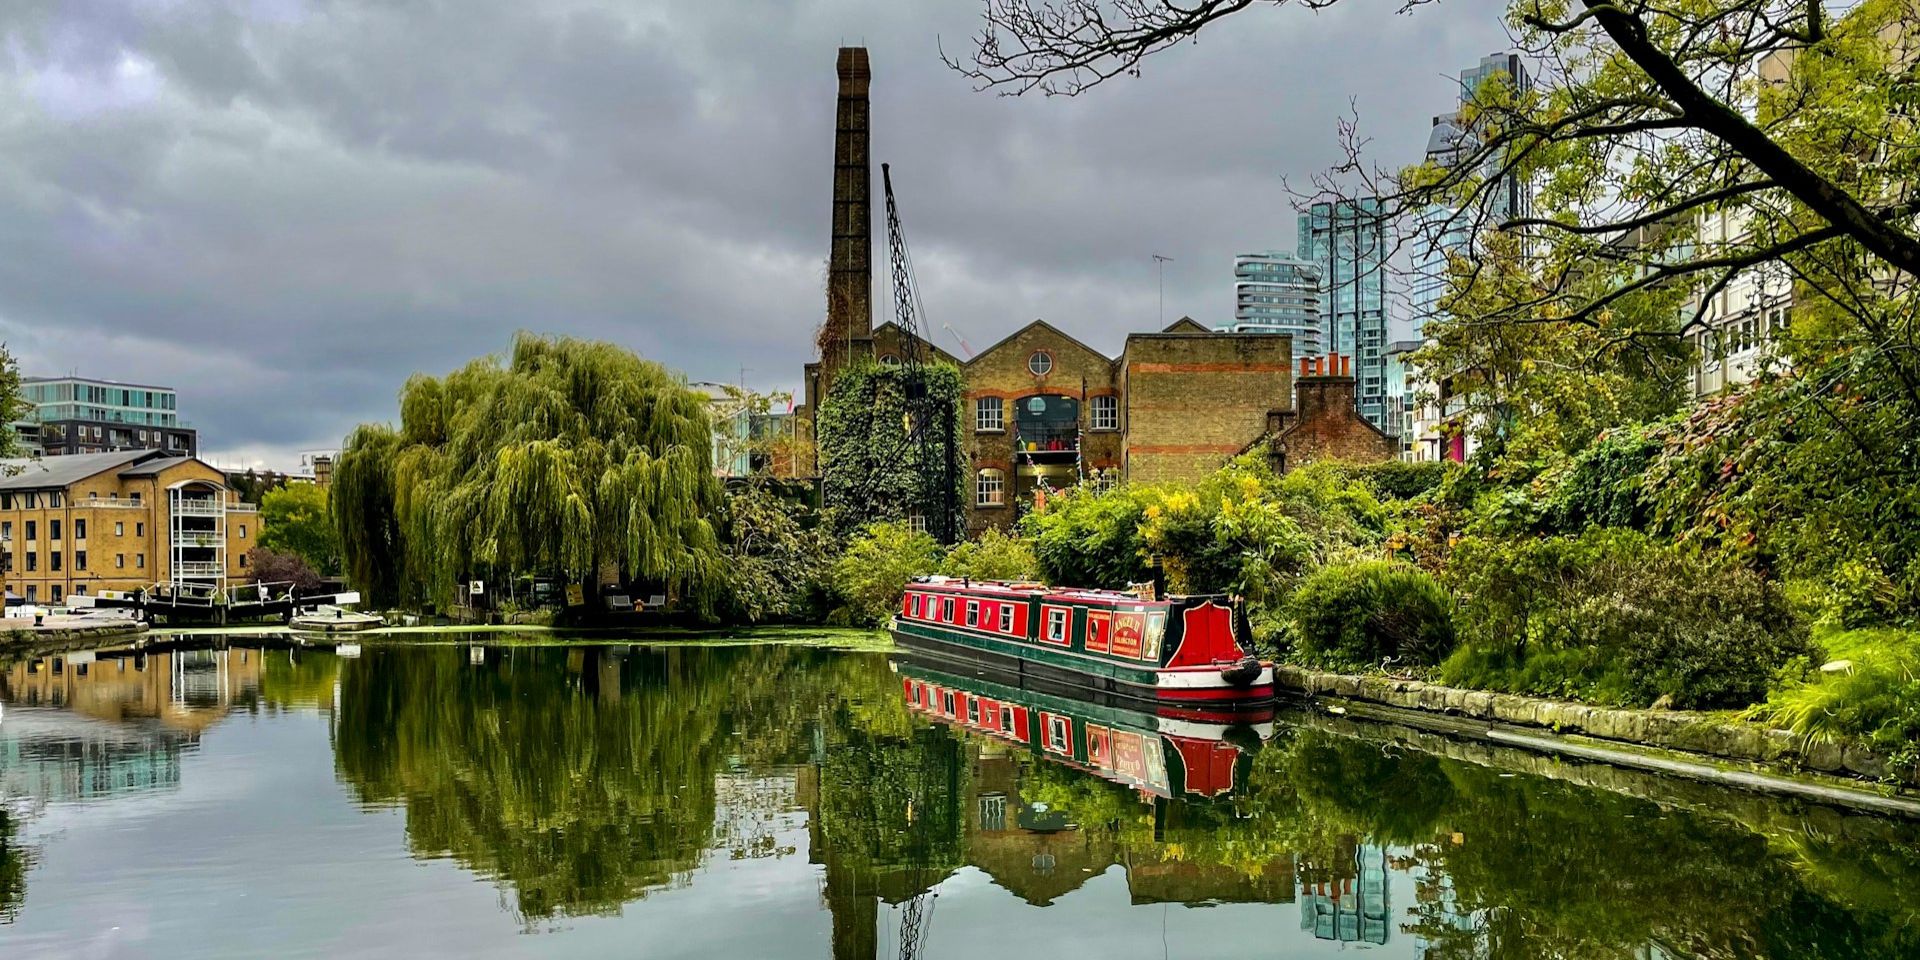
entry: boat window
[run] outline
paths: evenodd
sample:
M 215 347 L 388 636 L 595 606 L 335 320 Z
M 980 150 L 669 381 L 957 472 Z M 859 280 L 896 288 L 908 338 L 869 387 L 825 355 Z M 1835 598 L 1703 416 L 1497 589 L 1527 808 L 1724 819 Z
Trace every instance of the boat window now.
M 978 723 L 980 719 L 980 714 L 979 703 L 977 699 L 970 698 L 968 702 L 968 721 L 974 723 Z
M 1158 661 L 1166 622 L 1166 613 L 1152 613 L 1147 616 L 1147 626 L 1141 652 L 1141 659 L 1149 661 Z
M 943 691 L 942 698 L 942 705 L 944 714 L 951 716 L 956 713 L 956 705 L 955 694 L 951 691 Z
M 1063 753 L 1069 751 L 1069 729 L 1067 721 L 1064 717 L 1053 715 L 1048 715 L 1048 734 L 1049 744 L 1052 749 Z
M 940 619 L 945 622 L 951 622 L 954 618 L 954 600 L 951 598 L 942 598 L 941 603 L 941 614 Z
M 1067 623 L 1068 611 L 1061 609 L 1050 609 L 1048 613 L 1047 626 L 1047 639 L 1052 642 L 1059 643 L 1067 643 Z
M 967 625 L 972 626 L 978 625 L 980 608 L 979 602 L 974 600 L 968 600 L 966 608 L 966 621 Z
M 1002 706 L 1000 721 L 1001 729 L 1010 732 L 1013 728 L 1014 715 L 1011 707 Z
M 999 631 L 1005 633 L 1013 633 L 1013 605 L 1004 603 L 999 606 Z

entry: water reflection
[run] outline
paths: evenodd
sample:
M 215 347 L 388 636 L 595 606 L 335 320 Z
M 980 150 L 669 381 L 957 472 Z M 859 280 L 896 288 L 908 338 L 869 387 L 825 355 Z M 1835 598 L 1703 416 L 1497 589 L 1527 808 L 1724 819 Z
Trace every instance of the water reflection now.
M 499 902 L 451 896 L 408 923 L 470 932 L 503 915 L 543 944 L 592 935 L 587 922 L 634 923 L 628 937 L 676 933 L 690 894 L 758 903 L 797 866 L 813 878 L 799 894 L 822 916 L 813 943 L 792 942 L 794 915 L 743 909 L 709 937 L 779 936 L 793 955 L 962 957 L 994 942 L 997 953 L 1058 955 L 1063 930 L 1086 951 L 1136 953 L 1142 937 L 1166 937 L 1171 955 L 1279 955 L 1352 946 L 1396 957 L 1894 957 L 1920 954 L 1920 850 L 1914 826 L 1323 717 L 1164 716 L 1058 696 L 879 656 L 790 647 L 367 646 L 354 659 L 306 648 L 147 649 L 14 663 L 0 670 L 0 919 L 24 926 L 53 905 L 110 886 L 114 873 L 50 867 L 67 840 L 26 829 L 48 806 L 113 804 L 133 812 L 197 785 L 196 751 L 218 739 L 272 738 L 280 729 L 313 728 L 348 801 L 343 829 L 397 821 L 408 859 L 440 862 L 497 886 Z M 321 916 L 372 910 L 352 884 L 302 893 Z M 248 819 L 222 810 L 220 834 L 182 839 L 217 844 L 247 840 Z M 267 887 L 283 879 L 282 863 L 222 864 Z M 245 754 L 264 777 L 305 761 L 266 750 Z M 402 952 L 345 932 L 347 952 Z M 185 862 L 165 881 L 189 886 L 204 878 Z M 416 875 L 390 874 L 387 890 L 405 890 Z M 141 954 L 193 953 L 156 942 Z M 256 805 L 284 799 L 268 793 L 234 801 Z M 44 873 L 49 891 L 21 900 Z

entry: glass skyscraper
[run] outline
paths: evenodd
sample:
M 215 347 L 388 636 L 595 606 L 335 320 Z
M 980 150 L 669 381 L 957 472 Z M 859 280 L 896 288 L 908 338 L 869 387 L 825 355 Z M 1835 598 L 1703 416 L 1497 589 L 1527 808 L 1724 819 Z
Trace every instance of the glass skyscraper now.
M 1319 356 L 1324 352 L 1320 292 L 1321 273 L 1318 266 L 1281 250 L 1236 255 L 1234 264 L 1235 290 L 1234 322 L 1219 329 L 1227 332 L 1287 334 L 1293 337 L 1293 356 L 1298 357 Z
M 1382 203 L 1377 197 L 1367 197 L 1316 203 L 1298 218 L 1298 257 L 1319 267 L 1324 347 L 1326 351 L 1352 357 L 1358 410 L 1369 422 L 1392 432 L 1386 420 L 1386 379 L 1385 356 L 1388 326 L 1388 260 L 1391 253 Z

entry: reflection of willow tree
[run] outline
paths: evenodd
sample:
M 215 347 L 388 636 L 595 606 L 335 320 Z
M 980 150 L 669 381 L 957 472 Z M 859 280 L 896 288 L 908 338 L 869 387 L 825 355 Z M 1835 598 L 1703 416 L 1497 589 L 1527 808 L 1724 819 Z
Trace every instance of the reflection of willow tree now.
M 259 650 L 258 655 L 262 658 L 258 700 L 272 710 L 331 708 L 333 687 L 340 674 L 341 660 L 334 654 L 295 648 L 286 650 Z
M 879 658 L 837 657 L 788 648 L 677 649 L 637 652 L 595 648 L 494 648 L 476 666 L 460 648 L 388 650 L 342 666 L 335 738 L 338 769 L 364 802 L 405 803 L 409 842 L 416 854 L 446 856 L 511 888 L 518 913 L 529 919 L 610 912 L 656 888 L 684 883 L 707 850 L 715 821 L 715 778 L 740 745 L 755 744 L 771 755 L 802 756 L 810 735 L 802 713 L 823 714 L 836 697 L 835 683 L 859 682 Z
M 13 922 L 25 898 L 27 874 L 33 862 L 32 851 L 19 840 L 20 821 L 14 812 L 0 806 L 0 922 Z

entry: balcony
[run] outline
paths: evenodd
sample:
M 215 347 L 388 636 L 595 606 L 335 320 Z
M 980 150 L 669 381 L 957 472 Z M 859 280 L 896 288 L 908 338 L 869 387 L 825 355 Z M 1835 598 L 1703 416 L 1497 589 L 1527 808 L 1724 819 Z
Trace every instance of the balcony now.
M 225 512 L 223 504 L 219 501 L 207 498 L 182 498 L 172 503 L 172 510 L 174 514 L 182 516 L 222 516 Z
M 1077 458 L 1079 437 L 1078 428 L 1047 428 L 1028 425 L 1018 428 L 1015 439 L 1015 460 L 1030 460 L 1034 462 L 1070 462 Z
M 224 565 L 218 562 L 196 561 L 181 561 L 174 565 L 173 575 L 175 579 L 196 578 L 218 578 L 224 576 Z
M 217 548 L 224 545 L 225 539 L 223 534 L 191 532 L 180 532 L 175 534 L 172 541 L 174 545 L 184 547 L 198 547 Z

